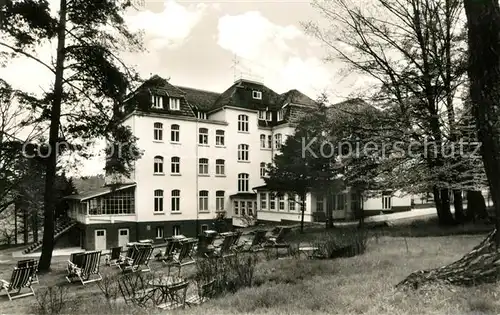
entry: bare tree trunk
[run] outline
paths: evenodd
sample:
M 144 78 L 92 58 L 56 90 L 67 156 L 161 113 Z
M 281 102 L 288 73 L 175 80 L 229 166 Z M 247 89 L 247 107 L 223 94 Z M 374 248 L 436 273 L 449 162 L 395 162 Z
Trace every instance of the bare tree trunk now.
M 439 281 L 460 285 L 474 285 L 487 282 L 497 282 L 500 271 L 500 252 L 498 248 L 500 244 L 500 175 L 500 114 L 500 8 L 498 0 L 463 0 L 468 23 L 469 64 L 468 71 L 470 82 L 470 92 L 479 140 L 482 144 L 482 157 L 495 209 L 495 229 L 480 244 L 458 261 L 440 268 L 418 271 L 411 274 L 396 286 L 416 288 L 427 282 Z M 468 205 L 469 210 L 473 205 Z
M 465 217 L 463 205 L 462 191 L 460 190 L 453 190 L 454 202 L 455 215 L 455 219 L 458 223 L 462 223 L 465 221 Z
M 470 81 L 470 92 L 474 116 L 476 121 L 476 127 L 478 131 L 478 138 L 482 145 L 482 157 L 492 196 L 495 212 L 495 223 L 496 231 L 500 230 L 500 175 L 500 120 L 500 20 L 500 8 L 498 0 L 465 0 L 464 5 L 466 13 L 468 28 L 469 62 L 468 72 Z M 500 233 L 495 233 L 495 243 L 500 246 Z
M 306 194 L 304 194 L 300 197 L 302 197 L 301 208 L 301 218 L 300 233 L 304 233 L 304 216 L 305 208 L 306 198 Z
M 53 99 L 51 111 L 51 121 L 49 133 L 49 148 L 52 151 L 47 160 L 45 184 L 44 205 L 44 220 L 43 243 L 39 266 L 39 271 L 46 271 L 50 270 L 52 255 L 54 244 L 54 214 L 56 202 L 55 201 L 54 187 L 56 174 L 57 158 L 56 145 L 59 140 L 59 135 L 61 107 L 63 92 L 63 78 L 65 54 L 66 18 L 66 0 L 61 0 L 60 5 L 60 16 L 58 34 L 58 41 Z
M 18 213 L 18 205 L 15 201 L 14 206 L 14 242 L 16 246 L 18 243 L 18 228 L 17 223 L 18 217 L 17 219 Z
M 486 205 L 484 197 L 480 191 L 467 191 L 467 219 L 473 222 L 475 222 L 478 217 L 483 219 L 487 217 Z
M 439 224 L 445 226 L 450 225 L 454 223 L 453 217 L 450 210 L 449 191 L 448 189 L 439 189 L 436 185 L 433 188 L 433 193 L 437 214 L 438 216 Z
M 33 242 L 38 242 L 38 235 L 39 231 L 38 224 L 38 214 L 36 211 L 31 213 L 31 225 L 33 233 Z

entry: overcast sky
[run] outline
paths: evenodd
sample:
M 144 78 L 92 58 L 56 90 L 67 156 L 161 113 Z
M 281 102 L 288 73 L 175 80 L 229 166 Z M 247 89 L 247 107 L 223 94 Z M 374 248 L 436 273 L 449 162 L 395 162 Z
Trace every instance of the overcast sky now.
M 127 15 L 128 23 L 132 29 L 143 29 L 145 33 L 145 45 L 149 52 L 125 56 L 126 61 L 135 65 L 144 78 L 157 74 L 166 78 L 170 77 L 172 84 L 220 92 L 226 89 L 238 78 L 242 75 L 258 78 L 269 87 L 279 93 L 296 88 L 314 99 L 323 91 L 327 91 L 333 101 L 340 101 L 346 98 L 360 83 L 352 76 L 345 78 L 339 72 L 344 66 L 340 64 L 325 64 L 322 59 L 328 53 L 317 41 L 304 34 L 300 22 L 320 19 L 318 12 L 312 7 L 309 1 L 235 1 L 212 1 L 134 0 L 140 10 Z M 12 61 L 6 68 L 0 68 L 0 76 L 16 87 L 35 92 L 48 89 L 53 79 L 53 75 L 36 63 L 22 58 Z M 86 162 L 84 176 L 102 171 L 102 159 Z M 40 56 L 47 60 L 54 53 L 54 47 L 44 46 L 39 49 Z M 235 71 L 233 65 L 235 59 L 239 61 Z

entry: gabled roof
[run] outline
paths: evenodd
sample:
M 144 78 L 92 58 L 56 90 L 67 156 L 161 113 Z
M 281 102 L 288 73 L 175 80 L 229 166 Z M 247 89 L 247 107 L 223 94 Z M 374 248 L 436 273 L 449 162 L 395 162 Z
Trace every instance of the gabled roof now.
M 306 106 L 316 107 L 318 106 L 317 102 L 313 100 L 304 94 L 299 91 L 295 89 L 293 89 L 285 93 L 281 94 L 281 98 L 280 105 L 283 106 L 290 103 L 303 105 Z
M 188 103 L 193 106 L 197 109 L 203 111 L 208 111 L 212 109 L 215 103 L 221 94 L 216 92 L 213 92 L 199 89 L 177 86 L 176 87 L 185 93 L 185 97 Z

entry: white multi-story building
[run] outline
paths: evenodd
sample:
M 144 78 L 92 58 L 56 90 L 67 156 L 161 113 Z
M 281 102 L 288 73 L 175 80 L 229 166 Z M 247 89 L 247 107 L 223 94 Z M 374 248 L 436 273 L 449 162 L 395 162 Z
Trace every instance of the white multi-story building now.
M 115 184 L 84 195 L 67 196 L 72 201 L 70 217 L 78 221 L 78 228 L 73 237 L 75 244 L 87 249 L 104 249 L 141 239 L 154 239 L 161 240 L 165 237 L 178 234 L 194 236 L 201 231 L 209 228 L 218 214 L 223 213 L 230 223 L 237 226 L 243 224 L 242 216 L 257 214 L 259 220 L 279 221 L 283 220 L 300 221 L 300 211 L 293 203 L 278 198 L 271 200 L 271 195 L 264 188 L 265 165 L 272 162 L 272 158 L 287 136 L 294 133 L 294 120 L 305 110 L 314 110 L 317 103 L 295 89 L 279 95 L 261 83 L 240 79 L 221 94 L 197 89 L 175 86 L 158 76 L 153 76 L 130 96 L 123 109 L 125 116 L 122 123 L 129 126 L 138 140 L 138 145 L 143 151 L 143 156 L 135 162 L 134 170 L 129 179 L 108 177 L 108 182 Z M 326 210 L 318 208 L 317 196 L 309 194 L 307 198 L 306 221 L 313 221 L 313 212 Z M 342 195 L 331 205 L 344 211 L 336 213 L 335 217 L 349 217 L 346 197 Z M 330 200 L 323 199 L 324 208 L 331 204 Z

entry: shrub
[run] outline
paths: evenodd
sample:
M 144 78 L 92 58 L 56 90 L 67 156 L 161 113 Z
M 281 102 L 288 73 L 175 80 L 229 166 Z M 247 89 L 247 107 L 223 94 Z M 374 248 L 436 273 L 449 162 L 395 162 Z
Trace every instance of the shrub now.
M 59 286 L 52 286 L 45 289 L 38 291 L 36 297 L 37 303 L 35 307 L 36 309 L 36 314 L 50 314 L 52 315 L 57 314 L 61 314 L 66 308 L 69 301 L 68 298 L 67 289 L 63 287 Z
M 219 295 L 228 292 L 232 292 L 233 293 L 244 287 L 249 287 L 253 285 L 254 276 L 257 259 L 254 255 L 247 255 L 239 254 L 237 255 L 221 258 L 209 258 L 199 259 L 196 263 L 196 272 L 194 277 L 196 282 L 200 285 L 215 280 L 214 291 L 214 295 Z
M 318 248 L 314 255 L 317 258 L 322 258 L 329 259 L 343 257 L 351 257 L 365 253 L 368 238 L 368 234 L 366 230 L 360 229 L 347 229 L 343 230 L 325 233 L 314 242 L 314 246 Z

